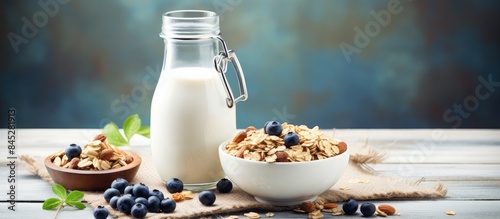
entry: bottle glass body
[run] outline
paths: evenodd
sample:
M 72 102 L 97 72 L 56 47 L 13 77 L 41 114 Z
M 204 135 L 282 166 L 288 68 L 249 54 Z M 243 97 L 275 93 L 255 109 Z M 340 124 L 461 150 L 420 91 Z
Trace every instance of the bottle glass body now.
M 162 72 L 153 96 L 151 107 L 151 144 L 153 158 L 157 171 L 164 182 L 173 177 L 181 179 L 184 183 L 186 189 L 199 190 L 213 188 L 218 180 L 225 176 L 220 164 L 217 147 L 224 141 L 231 138 L 236 131 L 236 122 L 235 107 L 230 108 L 226 106 L 224 87 L 218 72 L 214 68 L 213 58 L 217 55 L 218 49 L 217 41 L 212 38 L 201 37 L 197 39 L 189 38 L 189 39 L 170 37 L 165 37 L 165 51 Z M 182 30 L 182 25 L 179 26 L 177 30 Z M 190 27 L 185 27 L 188 31 Z

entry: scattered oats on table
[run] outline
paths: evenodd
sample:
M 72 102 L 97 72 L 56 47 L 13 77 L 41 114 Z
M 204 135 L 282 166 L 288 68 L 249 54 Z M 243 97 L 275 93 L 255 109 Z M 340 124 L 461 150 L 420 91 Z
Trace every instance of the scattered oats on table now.
M 180 193 L 174 193 L 170 195 L 170 198 L 176 202 L 180 202 L 184 200 L 185 199 L 184 194 Z
M 324 217 L 324 216 L 321 212 L 320 210 L 316 210 L 316 211 L 311 212 L 308 214 L 308 218 L 313 219 L 319 219 Z
M 339 216 L 343 215 L 343 211 L 339 208 L 333 208 L 332 211 L 332 215 L 335 216 Z
M 447 210 L 445 213 L 448 215 L 456 215 L 456 212 L 453 210 Z
M 250 212 L 246 213 L 243 215 L 250 219 L 255 219 L 260 218 L 260 215 L 258 213 L 254 212 Z

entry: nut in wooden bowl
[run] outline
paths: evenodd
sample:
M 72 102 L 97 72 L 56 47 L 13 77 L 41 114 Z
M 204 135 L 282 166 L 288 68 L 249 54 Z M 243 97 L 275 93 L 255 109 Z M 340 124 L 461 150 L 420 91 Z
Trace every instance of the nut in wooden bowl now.
M 134 178 L 140 166 L 142 160 L 140 156 L 131 152 L 125 152 L 108 144 L 105 136 L 99 135 L 83 148 L 79 157 L 74 157 L 70 160 L 62 150 L 47 157 L 44 161 L 45 166 L 53 181 L 62 185 L 66 188 L 71 190 L 100 191 L 107 189 L 116 178 L 123 178 L 130 182 Z

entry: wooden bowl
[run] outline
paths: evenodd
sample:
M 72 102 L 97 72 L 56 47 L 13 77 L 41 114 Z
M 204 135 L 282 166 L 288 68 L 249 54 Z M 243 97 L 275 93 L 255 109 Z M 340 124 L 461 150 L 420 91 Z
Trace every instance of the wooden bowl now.
M 82 170 L 70 169 L 57 166 L 52 163 L 49 155 L 44 161 L 45 166 L 49 174 L 54 181 L 54 182 L 63 185 L 67 189 L 71 190 L 94 191 L 102 191 L 108 189 L 115 178 L 123 178 L 130 182 L 135 176 L 140 166 L 142 159 L 136 153 L 126 152 L 133 157 L 133 161 L 125 166 L 119 168 L 107 170 L 97 170 L 93 171 L 89 170 Z

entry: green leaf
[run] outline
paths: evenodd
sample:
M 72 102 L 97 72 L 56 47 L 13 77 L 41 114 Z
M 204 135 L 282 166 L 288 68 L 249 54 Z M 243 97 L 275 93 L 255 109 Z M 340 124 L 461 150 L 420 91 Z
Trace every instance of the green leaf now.
M 129 142 L 131 138 L 141 127 L 141 120 L 138 115 L 139 114 L 135 114 L 130 116 L 124 121 L 123 127 L 126 138 L 127 136 L 127 138 Z
M 71 206 L 75 207 L 81 210 L 82 209 L 86 208 L 86 207 L 82 202 L 78 201 L 66 201 L 67 204 Z
M 111 123 L 106 124 L 104 128 L 103 129 L 103 134 L 106 136 L 109 143 L 115 146 L 120 146 L 127 145 L 128 143 L 123 137 L 119 131 L 118 127 L 117 126 L 114 122 L 109 122 Z
M 66 190 L 62 185 L 58 184 L 54 184 L 52 187 L 52 189 L 53 193 L 60 197 L 63 200 L 65 200 L 67 196 L 67 194 Z
M 83 197 L 85 195 L 81 192 L 77 190 L 72 190 L 74 191 L 70 192 L 66 199 L 66 202 L 76 201 L 80 201 Z
M 148 126 L 142 126 L 137 132 L 137 134 L 141 135 L 147 138 L 150 138 L 150 127 Z
M 54 209 L 58 207 L 62 204 L 62 200 L 61 200 L 57 198 L 49 198 L 45 200 L 42 207 L 45 210 L 50 210 Z

